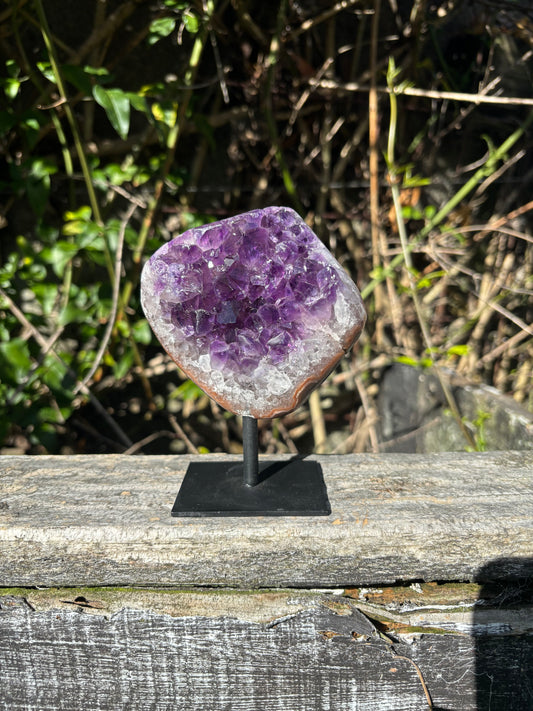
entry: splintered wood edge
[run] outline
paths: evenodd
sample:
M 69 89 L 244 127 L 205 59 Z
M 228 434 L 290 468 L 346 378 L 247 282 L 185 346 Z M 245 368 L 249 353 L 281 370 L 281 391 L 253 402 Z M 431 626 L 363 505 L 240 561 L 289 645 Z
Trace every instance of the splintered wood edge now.
M 191 456 L 0 456 L 0 580 L 2 586 L 89 586 L 93 585 L 202 586 L 246 588 L 315 587 L 354 587 L 412 581 L 477 581 L 533 577 L 533 451 L 423 455 L 354 455 L 313 457 L 322 467 L 332 511 L 330 516 L 171 519 L 170 512 L 188 464 L 199 459 Z M 201 459 L 215 464 L 239 459 L 222 455 L 206 455 Z

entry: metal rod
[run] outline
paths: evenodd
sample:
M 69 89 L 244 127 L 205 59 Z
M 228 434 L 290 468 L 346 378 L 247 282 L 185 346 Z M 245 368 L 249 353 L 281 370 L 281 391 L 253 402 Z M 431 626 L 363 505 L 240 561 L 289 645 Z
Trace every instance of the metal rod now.
M 258 484 L 259 478 L 258 447 L 258 432 L 257 421 L 254 417 L 243 416 L 243 480 L 245 485 L 253 487 Z

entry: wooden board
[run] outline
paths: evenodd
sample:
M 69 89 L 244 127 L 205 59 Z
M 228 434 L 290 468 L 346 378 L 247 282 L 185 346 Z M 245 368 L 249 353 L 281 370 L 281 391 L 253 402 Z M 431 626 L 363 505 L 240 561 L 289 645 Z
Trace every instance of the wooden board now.
M 487 576 L 509 578 L 533 574 L 533 452 L 496 452 L 492 453 L 419 455 L 358 455 L 314 457 L 323 467 L 332 513 L 325 517 L 171 519 L 170 511 L 188 463 L 193 459 L 188 456 L 158 456 L 0 457 L 0 586 L 102 585 L 268 587 L 332 587 L 389 584 L 397 581 L 476 580 Z M 212 461 L 228 459 L 214 455 Z
M 300 602 L 300 610 L 265 624 L 228 617 L 176 617 L 144 610 L 124 609 L 109 616 L 70 607 L 65 602 L 56 609 L 34 610 L 22 598 L 0 598 L 0 708 L 12 711 L 107 711 L 111 709 L 165 709 L 253 711 L 325 711 L 330 709 L 364 711 L 418 711 L 430 708 L 452 711 L 494 710 L 523 711 L 533 707 L 533 636 L 508 634 L 473 636 L 462 634 L 399 634 L 395 639 L 380 634 L 373 623 L 345 600 L 334 599 L 329 606 L 322 595 L 322 601 Z

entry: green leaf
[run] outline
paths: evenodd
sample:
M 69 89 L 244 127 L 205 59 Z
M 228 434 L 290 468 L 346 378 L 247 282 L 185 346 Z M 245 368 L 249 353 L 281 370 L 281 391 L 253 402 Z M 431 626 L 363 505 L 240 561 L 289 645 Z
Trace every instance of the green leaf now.
M 470 350 L 470 346 L 467 344 L 458 344 L 448 348 L 446 352 L 448 356 L 453 355 L 460 356 L 464 356 L 468 354 Z
M 431 286 L 433 280 L 443 277 L 445 274 L 445 272 L 441 270 L 437 270 L 425 275 L 420 276 L 417 282 L 416 287 L 417 289 L 421 289 L 428 288 Z
M 199 28 L 199 24 L 198 17 L 190 12 L 183 13 L 183 20 L 186 30 L 191 34 L 196 34 Z
M 98 249 L 104 252 L 105 248 L 101 228 L 93 221 L 85 223 L 85 229 L 77 236 L 75 241 L 80 249 L 87 248 Z
M 414 367 L 418 367 L 419 365 L 419 361 L 413 358 L 406 356 L 399 356 L 394 360 L 399 363 L 400 363 Z
M 41 370 L 42 380 L 54 394 L 59 405 L 62 406 L 71 406 L 72 402 L 72 391 L 75 385 L 75 380 L 69 372 L 67 363 L 63 362 L 64 358 L 64 354 L 60 353 L 63 360 L 60 361 L 53 357 L 47 356 Z
M 171 128 L 175 123 L 177 115 L 177 111 L 178 107 L 176 103 L 171 103 L 167 102 L 163 103 L 154 102 L 151 107 L 151 112 L 156 121 L 162 123 Z
M 17 79 L 13 78 L 9 78 L 3 81 L 4 87 L 4 92 L 7 97 L 12 100 L 15 99 L 20 89 L 21 81 Z
M 379 265 L 370 271 L 369 275 L 371 279 L 379 280 L 383 280 L 385 277 L 385 269 L 381 266 Z
M 41 305 L 44 316 L 50 316 L 55 305 L 58 294 L 57 284 L 39 283 L 32 285 L 32 290 Z
M 50 82 L 55 84 L 55 77 L 53 71 L 49 62 L 37 62 L 36 65 L 45 78 L 49 80 Z
M 86 223 L 80 220 L 71 220 L 63 225 L 62 234 L 66 236 L 73 236 L 78 235 L 84 232 L 86 225 Z
M 406 221 L 411 219 L 416 220 L 421 219 L 422 215 L 419 209 L 411 205 L 406 205 L 402 207 L 402 216 Z
M 92 213 L 91 208 L 85 204 L 75 211 L 65 211 L 64 216 L 65 221 L 81 220 L 85 221 L 89 221 L 91 217 Z
M 88 97 L 91 93 L 92 85 L 89 77 L 82 67 L 71 65 L 63 65 L 61 69 L 62 76 L 74 87 Z
M 421 177 L 416 175 L 412 175 L 407 171 L 402 182 L 402 188 L 410 188 L 426 186 L 430 184 L 430 179 Z
M 112 163 L 105 167 L 104 171 L 109 180 L 112 185 L 120 186 L 125 182 L 131 180 L 137 168 L 135 164 L 126 166 L 122 166 L 118 164 Z
M 141 319 L 134 324 L 131 329 L 133 337 L 136 342 L 141 343 L 146 345 L 150 343 L 152 339 L 152 333 L 149 325 L 146 319 Z
M 132 367 L 134 362 L 134 355 L 132 351 L 128 350 L 120 359 L 120 360 L 113 365 L 113 372 L 116 379 L 119 380 L 126 376 Z
M 93 88 L 93 95 L 96 102 L 104 109 L 109 120 L 113 127 L 122 139 L 126 139 L 129 131 L 130 121 L 130 101 L 127 94 L 120 89 L 108 89 L 96 84 Z
M 28 373 L 32 364 L 27 341 L 21 338 L 13 338 L 7 342 L 0 343 L 0 373 L 7 379 L 14 383 L 18 384 Z
M 88 65 L 87 64 L 84 68 L 84 72 L 88 74 L 88 75 L 99 76 L 107 76 L 109 75 L 109 71 L 104 67 L 92 67 Z
M 8 59 L 5 63 L 6 68 L 8 76 L 14 78 L 20 75 L 20 67 L 14 59 Z
M 190 380 L 186 380 L 169 395 L 171 399 L 177 398 L 183 401 L 193 401 L 198 399 L 204 395 L 204 394 L 200 387 Z
M 30 172 L 31 176 L 38 180 L 45 178 L 56 173 L 57 171 L 57 166 L 49 160 L 37 159 L 32 162 Z
M 159 18 L 152 21 L 150 25 L 150 34 L 148 40 L 149 44 L 154 44 L 162 38 L 170 35 L 175 30 L 176 20 L 172 18 Z
M 62 277 L 66 266 L 73 258 L 79 250 L 78 246 L 69 242 L 60 240 L 54 246 L 43 249 L 41 253 L 42 259 L 46 262 L 52 265 L 54 271 L 58 277 Z
M 65 326 L 72 323 L 82 323 L 87 320 L 88 315 L 87 310 L 78 306 L 70 301 L 60 314 L 58 320 L 59 325 Z
M 127 96 L 133 109 L 141 112 L 146 114 L 149 110 L 148 104 L 145 96 L 132 92 L 126 92 L 126 96 Z

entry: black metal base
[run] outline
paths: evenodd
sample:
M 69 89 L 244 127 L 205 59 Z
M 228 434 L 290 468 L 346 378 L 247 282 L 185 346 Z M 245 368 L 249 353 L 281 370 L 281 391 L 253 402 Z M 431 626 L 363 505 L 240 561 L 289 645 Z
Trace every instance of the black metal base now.
M 258 484 L 251 486 L 243 482 L 243 462 L 218 463 L 214 462 L 200 462 L 190 463 L 172 510 L 172 517 L 247 516 L 323 516 L 331 514 L 331 510 L 321 468 L 317 462 L 296 459 L 285 462 L 259 462 Z

